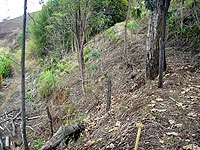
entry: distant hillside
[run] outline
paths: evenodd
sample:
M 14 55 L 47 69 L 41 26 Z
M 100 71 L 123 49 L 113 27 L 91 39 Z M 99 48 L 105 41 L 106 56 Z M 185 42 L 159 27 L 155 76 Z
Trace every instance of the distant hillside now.
M 22 29 L 23 20 L 23 16 L 15 18 L 14 19 L 8 20 L 4 22 L 0 22 L 0 47 L 2 47 L 5 43 L 9 43 L 10 44 L 15 45 L 16 39 L 18 35 L 18 34 Z M 27 17 L 27 22 L 28 24 L 31 19 L 28 15 Z M 32 13 L 30 15 L 32 16 L 36 13 Z

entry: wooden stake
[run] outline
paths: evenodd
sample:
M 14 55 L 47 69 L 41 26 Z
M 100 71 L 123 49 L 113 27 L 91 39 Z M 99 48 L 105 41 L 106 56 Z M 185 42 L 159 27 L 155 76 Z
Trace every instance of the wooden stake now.
M 164 43 L 162 38 L 161 37 L 159 43 L 160 47 L 160 51 L 159 62 L 159 77 L 158 88 L 162 88 L 163 84 L 163 79 L 164 65 Z
M 107 104 L 106 111 L 108 112 L 110 108 L 111 102 L 111 79 L 112 78 L 108 77 L 108 89 L 107 100 Z
M 140 137 L 142 126 L 143 126 L 141 122 L 138 124 L 137 123 L 138 131 L 136 140 L 135 149 L 133 150 L 137 150 L 138 149 L 138 145 Z

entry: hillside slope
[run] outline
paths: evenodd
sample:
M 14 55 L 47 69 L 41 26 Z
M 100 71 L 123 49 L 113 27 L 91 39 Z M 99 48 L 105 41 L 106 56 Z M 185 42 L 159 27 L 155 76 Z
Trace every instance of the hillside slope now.
M 146 40 L 145 35 L 147 27 L 146 28 L 144 21 L 137 30 L 137 34 L 128 31 L 128 64 L 123 60 L 124 46 L 124 23 L 120 23 L 98 35 L 88 43 L 85 49 L 89 48 L 91 51 L 85 66 L 86 82 L 86 97 L 82 95 L 80 75 L 77 65 L 76 54 L 69 55 L 63 58 L 67 63 L 74 67 L 71 75 L 63 75 L 58 84 L 57 89 L 48 100 L 53 120 L 54 130 L 56 131 L 61 124 L 65 124 L 70 125 L 76 122 L 84 122 L 87 127 L 77 142 L 71 142 L 67 147 L 63 142 L 59 147 L 59 149 L 89 150 L 100 149 L 130 150 L 134 149 L 137 132 L 138 129 L 136 125 L 141 122 L 143 125 L 139 145 L 139 149 L 143 150 L 154 149 L 158 150 L 169 149 L 190 149 L 184 146 L 200 147 L 200 112 L 199 108 L 200 104 L 200 71 L 194 69 L 192 65 L 185 62 L 185 57 L 190 57 L 190 53 L 183 53 L 178 51 L 174 51 L 172 47 L 167 47 L 167 62 L 168 68 L 164 75 L 164 84 L 162 89 L 157 88 L 157 80 L 145 82 L 145 46 Z M 33 95 L 32 99 L 27 100 L 27 112 L 28 138 L 31 149 L 38 146 L 37 142 L 46 141 L 50 138 L 48 119 L 46 115 L 44 99 L 36 102 L 37 89 L 31 85 L 36 82 L 36 76 L 42 72 L 37 66 L 36 69 L 26 73 L 27 93 Z M 16 116 L 20 108 L 20 87 L 17 87 L 10 98 L 10 105 L 1 114 L 0 118 L 6 119 L 6 113 L 12 112 L 12 116 Z M 110 111 L 106 113 L 107 89 L 107 80 L 106 76 L 110 76 L 112 84 L 111 98 L 112 98 Z M 7 122 L 0 122 L 0 126 L 5 127 Z M 99 55 L 97 58 L 91 56 L 93 52 Z M 19 121 L 18 119 L 16 125 L 19 131 Z M 13 127 L 7 126 L 11 132 Z M 4 135 L 8 133 L 5 128 Z M 20 140 L 20 134 L 18 134 Z

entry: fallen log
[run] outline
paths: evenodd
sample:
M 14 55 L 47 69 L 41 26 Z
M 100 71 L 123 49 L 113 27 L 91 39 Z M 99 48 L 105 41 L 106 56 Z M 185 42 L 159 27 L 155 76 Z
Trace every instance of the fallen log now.
M 56 148 L 63 140 L 69 140 L 70 137 L 79 136 L 80 134 L 84 129 L 84 125 L 82 124 L 75 124 L 71 126 L 66 126 L 64 125 L 60 126 L 60 127 L 57 132 L 53 135 L 51 139 L 44 144 L 40 149 L 41 150 L 48 150 Z

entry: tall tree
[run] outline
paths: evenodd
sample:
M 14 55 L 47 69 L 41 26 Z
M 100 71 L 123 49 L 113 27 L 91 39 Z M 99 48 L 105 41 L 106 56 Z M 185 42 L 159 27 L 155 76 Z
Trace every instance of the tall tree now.
M 28 150 L 28 145 L 26 135 L 26 126 L 25 109 L 25 41 L 26 25 L 26 16 L 27 4 L 27 0 L 24 0 L 24 8 L 23 25 L 23 38 L 22 45 L 21 62 L 21 94 L 22 100 L 21 98 L 22 109 L 21 107 L 22 111 L 22 115 L 21 113 L 22 120 L 22 124 L 21 128 L 22 138 L 24 150 Z
M 147 52 L 146 63 L 146 77 L 147 81 L 148 79 L 152 80 L 156 78 L 158 76 L 159 68 L 159 42 L 160 36 L 163 40 L 164 41 L 165 40 L 166 20 L 167 13 L 170 3 L 171 0 L 146 0 L 146 4 L 147 8 L 151 10 L 151 12 L 149 20 L 147 37 L 146 54 Z M 164 61 L 164 70 L 166 70 L 166 58 Z M 165 46 L 164 44 L 164 48 L 165 50 Z M 165 53 L 164 51 L 164 55 L 165 57 Z

